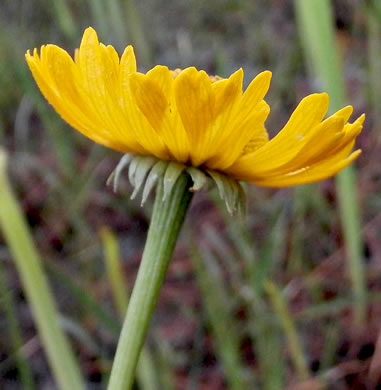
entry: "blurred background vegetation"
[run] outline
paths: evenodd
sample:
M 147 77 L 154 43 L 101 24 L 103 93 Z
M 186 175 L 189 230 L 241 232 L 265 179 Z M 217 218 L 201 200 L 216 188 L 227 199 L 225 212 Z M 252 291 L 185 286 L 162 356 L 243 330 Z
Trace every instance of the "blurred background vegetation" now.
M 354 117 L 366 111 L 365 129 L 356 144 L 364 150 L 355 167 L 339 179 L 301 187 L 278 190 L 247 186 L 249 213 L 244 223 L 227 215 L 215 191 L 196 195 L 166 280 L 137 375 L 136 390 L 299 389 L 381 389 L 381 172 L 380 168 L 381 98 L 381 6 L 379 0 L 297 0 L 293 1 L 269 0 L 183 0 L 174 2 L 166 0 L 0 0 L 0 143 L 10 154 L 9 175 L 29 225 L 60 310 L 60 323 L 69 335 L 89 389 L 104 389 L 110 370 L 121 320 L 139 263 L 149 222 L 150 206 L 141 209 L 138 200 L 128 200 L 131 189 L 126 177 L 117 195 L 104 183 L 122 155 L 93 144 L 64 123 L 40 95 L 23 58 L 25 51 L 46 43 L 55 43 L 72 53 L 79 45 L 84 27 L 94 26 L 102 42 L 114 45 L 120 53 L 129 42 L 135 46 L 139 70 L 145 71 L 157 63 L 181 68 L 193 65 L 212 74 L 227 76 L 240 67 L 245 70 L 245 85 L 259 72 L 267 68 L 274 73 L 268 100 L 272 110 L 266 126 L 273 136 L 284 124 L 299 100 L 310 92 L 329 90 L 333 109 L 349 103 L 355 107 Z M 0 389 L 56 389 L 12 255 L 5 241 L 0 241 Z

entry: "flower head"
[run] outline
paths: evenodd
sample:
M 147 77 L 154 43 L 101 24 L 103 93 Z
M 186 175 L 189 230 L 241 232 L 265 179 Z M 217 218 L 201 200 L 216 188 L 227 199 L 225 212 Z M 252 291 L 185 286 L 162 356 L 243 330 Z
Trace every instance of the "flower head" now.
M 360 150 L 352 152 L 355 138 L 361 132 L 364 114 L 351 124 L 347 122 L 352 112 L 352 106 L 346 107 L 324 120 L 328 107 L 328 95 L 324 93 L 307 96 L 299 103 L 285 127 L 270 141 L 264 123 L 271 109 L 263 99 L 269 87 L 271 76 L 269 71 L 262 72 L 242 91 L 243 70 L 238 70 L 227 79 L 209 75 L 192 67 L 173 71 L 164 66 L 156 66 L 145 74 L 137 72 L 133 48 L 128 46 L 120 58 L 112 46 L 106 46 L 98 42 L 97 33 L 89 27 L 84 33 L 80 48 L 76 50 L 74 60 L 62 49 L 54 45 L 42 46 L 40 53 L 35 49 L 33 53 L 26 52 L 26 59 L 36 81 L 43 94 L 65 121 L 85 135 L 98 143 L 125 153 L 168 161 L 174 161 L 182 166 L 197 168 L 204 172 L 212 173 L 265 186 L 281 187 L 316 181 L 332 176 L 349 164 L 359 155 Z

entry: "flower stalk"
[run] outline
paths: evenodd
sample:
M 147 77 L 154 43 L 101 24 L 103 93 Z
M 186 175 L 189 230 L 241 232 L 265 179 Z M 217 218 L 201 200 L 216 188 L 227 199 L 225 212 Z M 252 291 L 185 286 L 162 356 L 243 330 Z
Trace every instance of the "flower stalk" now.
M 159 183 L 150 226 L 142 259 L 127 311 L 119 340 L 108 387 L 109 390 L 128 390 L 132 388 L 136 367 L 149 325 L 170 260 L 189 205 L 193 195 L 189 190 L 193 183 L 188 174 L 182 173 L 177 180 L 169 196 L 163 201 L 164 188 L 162 179 Z

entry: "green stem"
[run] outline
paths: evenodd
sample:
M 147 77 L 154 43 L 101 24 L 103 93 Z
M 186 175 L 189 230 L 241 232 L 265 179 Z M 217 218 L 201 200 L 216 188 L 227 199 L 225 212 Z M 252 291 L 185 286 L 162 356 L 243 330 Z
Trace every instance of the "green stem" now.
M 116 235 L 108 227 L 103 227 L 100 232 L 101 237 L 104 249 L 104 255 L 106 267 L 106 271 L 110 284 L 112 296 L 119 315 L 122 321 L 124 317 L 128 304 L 129 293 L 127 284 L 124 281 L 118 244 Z M 148 348 L 143 345 L 140 355 L 136 370 L 137 383 L 139 384 L 139 388 L 146 390 L 153 390 L 157 389 L 157 377 L 153 360 L 153 358 Z
M 161 181 L 158 188 L 151 222 L 141 263 L 126 315 L 118 344 L 108 387 L 109 390 L 130 390 L 134 380 L 136 367 L 149 325 L 170 260 L 192 196 L 190 191 L 191 179 L 187 174 L 181 174 L 167 199 L 163 202 L 163 185 Z
M 21 209 L 12 192 L 6 173 L 6 153 L 0 148 L 0 226 L 10 250 L 21 279 L 36 322 L 37 327 L 58 385 L 60 390 L 84 390 L 84 385 L 76 359 L 66 337 L 59 324 L 59 314 L 56 308 L 52 293 L 43 270 L 41 259 L 36 249 Z

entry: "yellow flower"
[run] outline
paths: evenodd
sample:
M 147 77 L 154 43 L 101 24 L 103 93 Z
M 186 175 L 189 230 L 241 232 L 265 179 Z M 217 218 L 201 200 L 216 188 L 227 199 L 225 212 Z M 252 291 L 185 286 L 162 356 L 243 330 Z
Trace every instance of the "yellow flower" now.
M 125 153 L 130 153 L 141 156 L 153 156 L 161 160 L 173 161 L 209 172 L 221 173 L 231 178 L 266 186 L 282 187 L 316 181 L 332 176 L 349 164 L 360 154 L 360 150 L 351 153 L 356 136 L 360 133 L 365 116 L 361 116 L 353 123 L 347 122 L 352 112 L 352 106 L 346 107 L 324 120 L 328 107 L 328 94 L 311 94 L 300 102 L 286 125 L 273 139 L 269 140 L 264 123 L 271 109 L 263 99 L 269 87 L 271 76 L 269 71 L 262 72 L 252 81 L 246 90 L 242 92 L 243 70 L 238 70 L 227 79 L 209 76 L 193 67 L 172 71 L 164 66 L 156 66 L 145 74 L 137 72 L 133 48 L 128 46 L 120 59 L 113 47 L 99 43 L 96 32 L 90 27 L 84 33 L 80 48 L 76 50 L 74 60 L 62 49 L 54 45 L 43 45 L 39 55 L 36 48 L 32 55 L 27 51 L 26 59 L 36 81 L 43 94 L 65 121 L 85 135 L 98 143 Z

